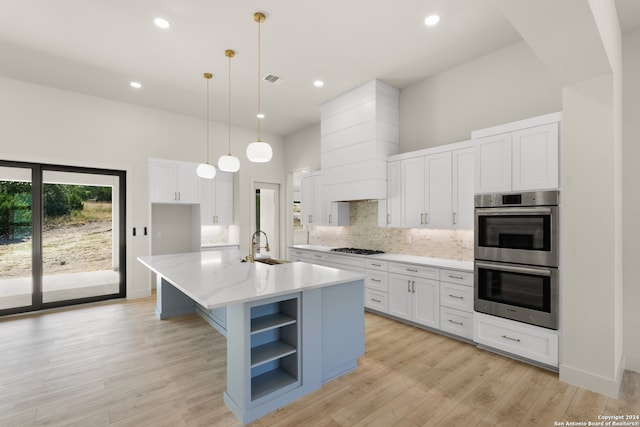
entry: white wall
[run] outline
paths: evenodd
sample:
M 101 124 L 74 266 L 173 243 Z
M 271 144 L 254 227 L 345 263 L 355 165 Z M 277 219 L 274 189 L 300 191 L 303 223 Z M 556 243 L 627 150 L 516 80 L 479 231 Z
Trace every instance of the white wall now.
M 406 152 L 470 139 L 471 131 L 562 110 L 561 84 L 545 68 L 526 44 L 522 41 L 403 89 L 400 98 L 400 152 Z
M 127 170 L 127 297 L 139 297 L 148 295 L 150 290 L 149 272 L 135 259 L 149 252 L 148 236 L 131 236 L 131 227 L 150 226 L 147 193 L 147 158 L 154 157 L 199 162 L 205 158 L 205 120 L 27 83 L 0 77 L 0 158 L 7 160 L 25 161 Z M 247 161 L 244 153 L 246 145 L 256 138 L 256 131 L 240 128 L 232 128 L 232 152 L 241 160 L 241 168 L 236 179 L 235 223 L 240 226 L 240 244 L 248 250 L 250 235 L 251 178 L 284 180 L 284 162 L 283 141 L 281 137 L 265 134 L 262 138 L 272 144 L 275 160 L 258 166 Z M 212 164 L 222 154 L 226 154 L 227 141 L 226 124 L 212 123 Z
M 640 169 L 637 164 L 640 157 L 640 92 L 640 28 L 632 33 L 626 34 L 623 39 L 623 127 L 622 132 L 623 144 L 623 270 L 624 286 L 623 290 L 624 300 L 624 315 L 623 320 L 624 328 L 624 350 L 627 368 L 640 373 L 640 341 L 639 337 L 640 325 L 640 270 L 640 220 L 640 192 L 637 187 L 640 180 Z
M 291 172 L 306 169 L 313 171 L 320 169 L 320 122 L 285 137 L 286 151 L 285 160 L 286 158 L 286 171 Z M 320 112 L 318 108 L 318 121 L 320 118 Z

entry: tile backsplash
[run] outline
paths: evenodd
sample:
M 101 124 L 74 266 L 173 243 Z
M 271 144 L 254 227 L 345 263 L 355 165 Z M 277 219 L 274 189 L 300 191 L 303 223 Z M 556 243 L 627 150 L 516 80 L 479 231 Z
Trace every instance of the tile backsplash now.
M 332 227 L 311 226 L 309 237 L 309 244 L 339 247 L 354 247 L 379 250 L 392 253 L 473 261 L 474 234 L 472 230 L 430 229 L 402 228 L 394 228 L 378 227 L 377 223 L 378 213 L 378 201 L 359 201 L 350 203 L 350 226 Z

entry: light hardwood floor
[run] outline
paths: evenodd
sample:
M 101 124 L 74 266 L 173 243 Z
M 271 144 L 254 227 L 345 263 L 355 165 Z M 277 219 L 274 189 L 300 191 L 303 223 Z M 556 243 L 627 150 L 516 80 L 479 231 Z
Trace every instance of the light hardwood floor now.
M 226 340 L 196 315 L 161 322 L 154 316 L 155 298 L 127 302 L 119 301 L 0 319 L 0 426 L 58 425 L 63 426 L 233 426 L 240 425 L 223 403 L 222 394 L 226 385 Z M 366 351 L 357 370 L 328 383 L 318 391 L 252 423 L 254 427 L 281 426 L 496 426 L 553 426 L 555 421 L 598 421 L 598 415 L 640 415 L 640 374 L 626 372 L 621 399 L 612 399 L 559 381 L 556 374 L 478 349 L 471 345 L 368 313 L 366 317 Z

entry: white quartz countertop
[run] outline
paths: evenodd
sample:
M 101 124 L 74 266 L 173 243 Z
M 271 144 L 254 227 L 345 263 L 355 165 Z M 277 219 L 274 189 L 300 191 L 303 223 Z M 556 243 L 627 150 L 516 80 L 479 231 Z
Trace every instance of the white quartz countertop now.
M 370 255 L 360 255 L 337 252 L 330 252 L 333 247 L 316 245 L 306 245 L 292 245 L 291 248 L 334 253 L 340 255 L 358 256 L 368 259 L 376 259 L 391 262 L 398 262 L 424 266 L 451 269 L 470 272 L 474 270 L 474 266 L 473 261 L 465 261 L 441 258 L 428 257 L 390 253 Z
M 342 270 L 301 262 L 297 262 L 274 265 L 258 263 L 240 262 L 244 254 L 234 248 L 225 250 L 139 257 L 139 261 L 199 304 L 209 309 L 237 303 L 252 301 L 289 293 L 308 290 L 363 279 L 364 275 L 351 271 Z

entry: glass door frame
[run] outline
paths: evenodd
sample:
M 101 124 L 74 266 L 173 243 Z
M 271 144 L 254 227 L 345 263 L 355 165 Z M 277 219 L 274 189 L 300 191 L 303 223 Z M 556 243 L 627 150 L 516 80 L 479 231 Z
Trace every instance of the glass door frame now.
M 121 170 L 103 169 L 75 166 L 69 166 L 4 160 L 0 160 L 0 166 L 18 168 L 31 169 L 32 199 L 32 305 L 0 310 L 0 316 L 60 307 L 126 297 L 126 172 Z M 46 303 L 43 302 L 43 241 L 42 237 L 43 225 L 43 171 L 50 171 L 106 175 L 115 176 L 119 178 L 118 199 L 118 213 L 119 218 L 118 241 L 118 249 L 120 279 L 118 293 L 86 297 L 69 300 L 54 301 Z

